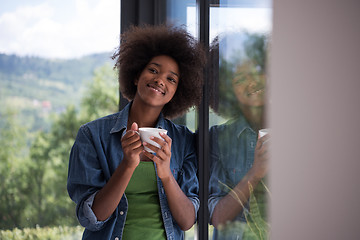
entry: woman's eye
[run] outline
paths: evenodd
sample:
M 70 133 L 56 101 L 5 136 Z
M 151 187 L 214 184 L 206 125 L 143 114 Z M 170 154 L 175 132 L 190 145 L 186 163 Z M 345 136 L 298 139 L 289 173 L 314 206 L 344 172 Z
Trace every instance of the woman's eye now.
M 152 73 L 157 73 L 157 70 L 153 68 L 149 68 L 149 71 Z
M 176 83 L 176 80 L 173 78 L 168 78 L 169 81 L 173 83 Z

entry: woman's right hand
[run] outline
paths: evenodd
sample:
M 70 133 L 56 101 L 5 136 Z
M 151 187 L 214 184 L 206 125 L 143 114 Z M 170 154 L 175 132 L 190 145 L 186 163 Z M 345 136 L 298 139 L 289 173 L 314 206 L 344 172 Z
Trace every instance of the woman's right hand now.
M 264 177 L 267 173 L 268 169 L 268 164 L 269 154 L 268 150 L 269 146 L 269 138 L 270 138 L 269 134 L 268 134 L 258 139 L 257 144 L 255 150 L 254 161 L 252 169 L 251 169 L 255 177 L 256 178 L 260 179 Z
M 123 161 L 125 162 L 127 167 L 132 168 L 136 168 L 140 162 L 140 154 L 144 148 L 141 141 L 140 137 L 138 133 L 138 126 L 136 122 L 134 122 L 131 126 L 130 130 L 128 130 L 122 138 L 121 141 L 122 146 L 124 155 Z

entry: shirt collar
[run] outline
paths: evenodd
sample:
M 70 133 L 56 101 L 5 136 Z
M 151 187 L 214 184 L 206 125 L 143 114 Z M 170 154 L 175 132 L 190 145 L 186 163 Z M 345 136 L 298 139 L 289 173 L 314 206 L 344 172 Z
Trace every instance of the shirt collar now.
M 241 120 L 239 120 L 243 123 L 238 125 L 239 126 L 243 126 L 242 128 L 238 128 L 237 131 L 237 137 L 239 138 L 242 133 L 243 135 L 243 132 L 247 130 L 248 132 L 249 130 L 252 134 L 256 135 L 256 133 L 252 128 L 251 126 L 247 121 L 244 116 L 241 116 Z
M 132 103 L 132 101 L 131 101 L 120 111 L 117 119 L 115 124 L 113 128 L 111 129 L 110 134 L 114 133 L 119 132 L 127 128 L 127 125 L 129 113 Z M 161 112 L 156 125 L 156 128 L 160 128 L 165 129 L 165 120 L 162 113 Z
M 250 125 L 242 114 L 237 118 L 232 120 L 231 119 L 228 123 L 232 126 L 232 130 L 231 130 L 234 134 L 235 132 L 238 139 L 244 132 L 244 131 L 248 130 L 252 133 L 256 134 L 256 132 L 252 129 Z

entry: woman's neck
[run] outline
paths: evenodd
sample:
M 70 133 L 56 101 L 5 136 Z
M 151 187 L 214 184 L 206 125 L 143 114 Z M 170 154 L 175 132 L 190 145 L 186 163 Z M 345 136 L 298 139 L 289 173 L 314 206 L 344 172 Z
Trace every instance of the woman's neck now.
M 129 112 L 128 123 L 128 128 L 134 122 L 138 123 L 138 127 L 155 127 L 162 109 L 156 108 L 142 104 L 141 105 L 138 101 L 134 100 L 131 107 Z
M 264 107 L 262 106 L 256 107 L 244 106 L 240 108 L 242 108 L 242 111 L 246 119 L 253 129 L 253 130 L 257 131 L 260 129 L 264 128 Z

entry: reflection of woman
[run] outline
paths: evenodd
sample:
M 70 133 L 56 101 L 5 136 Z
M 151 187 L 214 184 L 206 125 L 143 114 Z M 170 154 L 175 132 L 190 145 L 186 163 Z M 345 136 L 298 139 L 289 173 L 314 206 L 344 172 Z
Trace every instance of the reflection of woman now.
M 122 36 L 119 51 L 114 54 L 119 71 L 119 78 L 122 94 L 131 101 L 121 112 L 88 123 L 80 128 L 70 155 L 68 183 L 68 193 L 77 205 L 76 211 L 79 221 L 85 228 L 83 239 L 183 239 L 183 231 L 193 227 L 199 205 L 198 192 L 198 181 L 196 177 L 196 159 L 193 134 L 185 127 L 173 123 L 164 117 L 175 117 L 183 113 L 190 107 L 198 103 L 201 95 L 202 69 L 204 62 L 204 52 L 200 45 L 184 29 L 162 26 L 156 27 L 132 28 Z M 162 139 L 156 138 L 153 140 L 160 144 L 160 148 L 141 142 L 137 132 L 139 127 L 154 127 L 168 129 L 168 135 L 162 135 Z M 144 151 L 143 145 L 148 146 L 155 154 Z
M 225 88 L 219 86 L 220 91 L 218 96 L 219 100 L 212 103 L 212 107 L 221 115 L 229 117 L 229 113 L 234 114 L 229 121 L 225 124 L 212 127 L 210 131 L 211 151 L 210 155 L 211 159 L 211 169 L 209 187 L 209 207 L 211 222 L 215 227 L 214 234 L 214 239 L 242 239 L 244 235 L 244 226 L 240 223 L 245 223 L 246 219 L 244 213 L 244 208 L 248 208 L 248 200 L 250 196 L 250 190 L 249 185 L 255 189 L 266 173 L 268 153 L 266 141 L 268 136 L 261 138 L 257 141 L 257 131 L 264 127 L 264 95 L 265 79 L 263 70 L 259 64 L 248 56 L 248 58 L 237 63 L 235 74 L 231 74 L 233 67 L 223 59 L 220 59 L 220 64 L 219 68 L 215 66 L 213 70 L 220 69 L 219 73 L 219 85 L 224 85 L 227 83 L 232 88 Z M 218 51 L 218 43 L 216 43 L 210 55 L 214 57 Z M 236 101 L 236 105 L 230 110 L 222 106 L 231 106 L 231 101 Z M 219 59 L 215 57 L 211 62 L 219 62 Z M 217 76 L 217 74 L 211 74 L 212 77 Z M 249 42 L 252 36 L 249 36 Z

